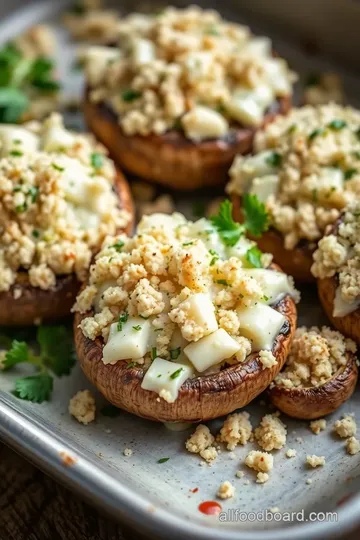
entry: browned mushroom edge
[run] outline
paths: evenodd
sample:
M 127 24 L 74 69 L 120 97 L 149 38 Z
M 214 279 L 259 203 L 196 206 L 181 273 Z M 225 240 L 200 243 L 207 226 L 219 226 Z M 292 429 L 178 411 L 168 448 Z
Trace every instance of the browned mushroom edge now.
M 358 376 L 358 369 L 355 354 L 348 352 L 346 365 L 338 370 L 336 374 L 324 384 L 316 387 L 302 388 L 286 388 L 279 384 L 273 384 L 268 390 L 268 394 L 273 405 L 288 416 L 300 419 L 310 420 L 322 417 L 333 412 L 341 406 L 344 402 L 350 398 L 355 389 Z
M 303 241 L 294 248 L 290 250 L 286 249 L 284 245 L 284 239 L 280 232 L 276 231 L 273 227 L 261 235 L 261 237 L 253 238 L 257 243 L 260 249 L 265 252 L 272 254 L 275 262 L 280 265 L 283 271 L 287 274 L 292 276 L 297 281 L 307 283 L 314 283 L 315 279 L 311 272 L 311 268 L 313 261 L 313 254 L 316 248 L 316 244 Z M 242 222 L 243 219 L 241 207 L 241 197 L 237 195 L 232 195 L 231 200 L 233 204 L 233 216 L 235 221 Z
M 8 291 L 0 293 L 0 325 L 4 326 L 22 326 L 31 325 L 37 322 L 43 321 L 50 322 L 68 316 L 81 286 L 75 274 L 63 275 L 57 277 L 55 287 L 49 290 L 44 290 L 30 285 L 27 271 L 20 271 L 17 276 L 16 282 Z M 134 223 L 134 208 L 131 193 L 127 181 L 121 172 L 117 171 L 114 188 L 118 196 L 120 208 L 128 211 L 131 216 L 131 220 L 125 230 L 129 235 L 132 231 Z M 20 296 L 14 295 L 15 290 L 20 290 Z
M 105 103 L 93 103 L 89 98 L 89 88 L 85 94 L 83 106 L 84 116 L 89 127 L 98 139 L 106 146 L 115 162 L 130 173 L 148 180 L 179 190 L 190 190 L 207 186 L 216 186 L 225 184 L 228 172 L 235 155 L 248 153 L 251 149 L 253 139 L 256 129 L 244 127 L 236 124 L 224 138 L 194 142 L 186 138 L 183 133 L 177 130 L 171 130 L 163 135 L 135 136 L 126 136 L 119 124 L 117 114 Z M 291 96 L 278 99 L 269 110 L 264 119 L 263 126 L 270 122 L 279 114 L 285 114 L 291 109 Z
M 174 403 L 167 403 L 155 393 L 141 388 L 144 372 L 141 367 L 128 367 L 127 361 L 119 361 L 113 365 L 105 365 L 102 360 L 103 341 L 101 337 L 93 341 L 85 337 L 78 326 L 85 317 L 92 316 L 92 311 L 84 314 L 75 313 L 74 332 L 76 352 L 85 375 L 106 398 L 112 404 L 127 411 L 148 419 L 163 422 L 197 422 L 223 416 L 247 404 L 266 389 L 285 363 L 296 326 L 297 316 L 296 307 L 292 298 L 288 295 L 272 307 L 285 316 L 286 321 L 274 344 L 272 351 L 278 362 L 273 368 L 264 368 L 260 362 L 258 353 L 252 353 L 244 363 L 227 367 L 218 373 L 186 380 L 180 389 L 178 397 Z

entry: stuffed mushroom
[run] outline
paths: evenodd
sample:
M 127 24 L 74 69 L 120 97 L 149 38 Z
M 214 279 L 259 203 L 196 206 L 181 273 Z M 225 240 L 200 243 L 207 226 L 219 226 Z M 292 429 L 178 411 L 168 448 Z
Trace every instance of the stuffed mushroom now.
M 319 297 L 328 317 L 337 329 L 360 344 L 360 246 L 359 242 L 360 226 L 360 204 L 356 202 L 350 205 L 326 236 L 319 241 L 318 248 L 314 255 L 314 262 L 312 266 L 313 275 L 317 278 Z
M 180 214 L 167 215 L 157 214 L 143 218 L 133 239 L 123 235 L 107 239 L 90 270 L 90 279 L 77 298 L 74 325 L 76 351 L 84 372 L 105 397 L 116 406 L 148 419 L 166 422 L 193 422 L 219 417 L 247 404 L 268 386 L 284 364 L 296 325 L 295 301 L 298 295 L 291 280 L 278 267 L 270 264 L 271 256 L 261 253 L 253 242 L 245 238 L 242 227 L 233 222 L 223 205 L 218 219 L 189 222 Z
M 108 148 L 114 160 L 131 173 L 152 181 L 179 189 L 192 189 L 203 186 L 222 184 L 226 181 L 227 172 L 235 155 L 246 153 L 251 149 L 253 136 L 257 128 L 290 109 L 293 75 L 283 59 L 274 56 L 270 39 L 253 36 L 247 27 L 226 21 L 216 12 L 194 6 L 184 9 L 167 8 L 158 15 L 131 14 L 117 24 L 118 37 L 112 47 L 91 47 L 84 58 L 87 86 L 84 104 L 84 113 L 89 126 L 95 134 Z
M 82 281 L 86 278 L 93 254 L 99 249 L 105 237 L 130 228 L 133 214 L 130 194 L 125 180 L 105 154 L 104 148 L 88 136 L 73 133 L 64 128 L 61 116 L 54 114 L 41 123 L 33 122 L 22 126 L 0 125 L 0 325 L 26 325 L 59 318 L 69 314 Z
M 255 152 L 250 156 L 237 156 L 230 170 L 230 182 L 227 188 L 233 199 L 236 218 L 241 220 L 241 199 L 245 193 L 254 193 L 266 205 L 270 220 L 270 228 L 258 241 L 260 248 L 274 254 L 274 259 L 285 271 L 301 281 L 314 281 L 311 271 L 312 256 L 318 242 L 329 226 L 337 220 L 345 206 L 354 199 L 360 188 L 360 112 L 350 107 L 345 108 L 334 104 L 315 107 L 307 106 L 293 111 L 285 117 L 277 118 L 273 123 L 257 133 L 254 145 Z
M 345 339 L 342 334 L 327 327 L 319 328 L 315 327 L 309 328 L 301 327 L 296 330 L 288 358 L 283 371 L 279 373 L 269 388 L 269 396 L 274 406 L 289 416 L 301 419 L 316 419 L 333 412 L 345 402 L 352 394 L 356 386 L 358 375 L 356 352 L 356 345 L 351 339 Z

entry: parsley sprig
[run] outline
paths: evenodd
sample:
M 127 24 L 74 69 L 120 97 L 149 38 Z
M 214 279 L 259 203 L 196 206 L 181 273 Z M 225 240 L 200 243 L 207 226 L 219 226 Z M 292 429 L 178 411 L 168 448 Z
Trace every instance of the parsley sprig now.
M 53 388 L 53 374 L 60 376 L 69 374 L 75 362 L 75 359 L 71 335 L 67 328 L 63 326 L 42 326 L 38 328 L 36 337 L 37 341 L 37 346 L 33 348 L 27 342 L 14 339 L 11 343 L 2 362 L 2 370 L 7 371 L 19 364 L 26 363 L 33 365 L 36 372 L 36 374 L 16 379 L 15 384 L 14 394 L 21 399 L 39 403 L 50 400 Z
M 257 237 L 267 230 L 269 225 L 269 218 L 264 204 L 258 199 L 256 195 L 250 194 L 245 194 L 243 198 L 243 204 L 244 222 L 241 224 L 235 222 L 232 217 L 232 204 L 229 200 L 225 200 L 220 206 L 218 215 L 210 217 L 211 222 L 218 232 L 224 244 L 231 247 L 236 245 L 242 235 L 248 233 Z

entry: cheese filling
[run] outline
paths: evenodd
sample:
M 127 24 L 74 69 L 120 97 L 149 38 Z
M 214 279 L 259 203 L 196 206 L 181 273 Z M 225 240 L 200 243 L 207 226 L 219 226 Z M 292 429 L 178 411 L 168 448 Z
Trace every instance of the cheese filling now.
M 102 47 L 90 48 L 83 58 L 92 102 L 108 102 L 118 116 L 120 124 L 126 135 L 147 135 L 154 133 L 159 135 L 173 129 L 182 130 L 187 138 L 196 141 L 221 137 L 230 131 L 232 123 L 248 126 L 258 126 L 262 123 L 267 110 L 279 97 L 291 95 L 294 76 L 283 59 L 274 56 L 270 39 L 254 37 L 247 27 L 223 20 L 217 12 L 193 6 L 183 9 L 169 7 L 156 15 L 132 14 L 120 20 L 117 26 L 117 47 Z
M 27 271 L 31 285 L 46 290 L 54 286 L 58 275 L 75 273 L 80 280 L 84 279 L 93 253 L 101 244 L 106 235 L 113 234 L 127 224 L 129 217 L 126 212 L 120 211 L 113 187 L 115 172 L 112 162 L 107 158 L 103 148 L 95 143 L 90 137 L 73 133 L 65 129 L 60 115 L 54 114 L 44 122 L 25 125 L 0 125 L 0 291 L 7 291 L 16 281 L 18 271 Z
M 176 213 L 171 216 L 159 214 L 144 217 L 139 224 L 136 235 L 131 239 L 124 235 L 107 239 L 90 270 L 89 284 L 79 295 L 74 310 L 87 314 L 80 325 L 83 334 L 90 339 L 104 338 L 103 362 L 109 365 L 125 359 L 131 365 L 141 365 L 145 371 L 142 388 L 154 392 L 171 404 L 176 399 L 181 386 L 188 378 L 215 372 L 231 364 L 245 361 L 251 351 L 271 351 L 275 341 L 286 320 L 273 306 L 286 295 L 298 296 L 291 279 L 284 274 L 267 268 L 272 258 L 257 250 L 256 268 L 247 253 L 256 246 L 240 234 L 237 241 L 230 240 L 210 220 L 202 219 L 193 223 Z

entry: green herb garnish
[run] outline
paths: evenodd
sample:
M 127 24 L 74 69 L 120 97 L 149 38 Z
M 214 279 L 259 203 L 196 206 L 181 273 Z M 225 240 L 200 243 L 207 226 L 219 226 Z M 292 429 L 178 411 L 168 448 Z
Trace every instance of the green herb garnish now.
M 22 152 L 18 150 L 13 150 L 9 152 L 9 155 L 15 157 L 19 157 L 23 156 L 23 152 Z
M 64 171 L 64 167 L 62 167 L 56 164 L 57 163 L 52 163 L 52 167 L 57 171 L 62 172 Z
M 91 154 L 90 159 L 92 167 L 96 169 L 100 169 L 103 166 L 104 162 L 104 155 L 97 152 L 95 152 Z
M 217 282 L 215 283 L 220 284 L 225 286 L 229 286 L 229 285 L 227 281 L 223 279 L 220 279 L 215 281 Z
M 151 360 L 154 360 L 157 356 L 157 349 L 156 347 L 152 347 L 151 352 Z
M 346 170 L 344 173 L 344 178 L 345 180 L 349 180 L 355 175 L 358 173 L 358 170 L 354 168 L 353 168 Z
M 161 463 L 159 464 L 167 462 L 170 458 L 168 457 L 163 457 L 165 458 L 161 458 L 156 462 L 159 463 Z
M 131 102 L 135 100 L 140 98 L 142 94 L 140 91 L 129 88 L 129 89 L 124 90 L 121 95 L 123 100 L 127 102 Z
M 309 134 L 308 139 L 309 141 L 313 141 L 317 136 L 322 135 L 324 134 L 324 130 L 322 128 L 318 128 L 314 130 Z
M 346 121 L 340 119 L 336 119 L 328 123 L 327 127 L 333 130 L 338 131 L 342 129 L 347 126 L 347 125 Z
M 262 253 L 258 247 L 254 246 L 249 249 L 248 250 L 246 254 L 246 259 L 247 261 L 252 267 L 257 268 L 261 268 L 263 267 L 262 262 Z
M 125 243 L 119 240 L 120 241 L 118 241 L 114 244 L 109 247 L 112 248 L 116 250 L 118 252 L 120 252 L 123 247 L 125 244 Z
M 182 368 L 180 368 L 171 374 L 170 377 L 171 379 L 175 379 L 180 376 L 180 375 L 184 368 L 180 367 Z
M 128 313 L 126 312 L 119 316 L 119 320 L 117 324 L 117 329 L 118 331 L 122 331 L 123 325 L 124 324 L 126 323 L 129 317 Z
M 179 346 L 178 348 L 170 350 L 170 356 L 171 360 L 177 360 L 181 353 L 181 349 Z
M 266 159 L 266 161 L 270 166 L 274 167 L 278 167 L 281 165 L 282 159 L 282 155 L 277 152 L 272 152 Z
M 132 327 L 135 331 L 140 331 L 142 327 L 140 326 L 142 325 L 136 325 Z

